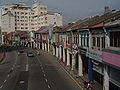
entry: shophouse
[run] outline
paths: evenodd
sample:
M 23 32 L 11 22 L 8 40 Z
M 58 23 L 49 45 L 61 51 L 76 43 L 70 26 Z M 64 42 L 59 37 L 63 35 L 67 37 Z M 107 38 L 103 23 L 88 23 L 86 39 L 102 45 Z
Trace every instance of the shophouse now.
M 103 90 L 120 90 L 120 77 L 119 79 L 120 71 L 120 20 L 114 20 L 116 21 L 112 21 L 112 22 L 105 25 L 106 34 L 107 36 L 106 38 L 108 39 L 107 42 L 106 41 L 108 47 L 102 50 L 102 59 L 105 65 L 104 66 L 104 85 Z

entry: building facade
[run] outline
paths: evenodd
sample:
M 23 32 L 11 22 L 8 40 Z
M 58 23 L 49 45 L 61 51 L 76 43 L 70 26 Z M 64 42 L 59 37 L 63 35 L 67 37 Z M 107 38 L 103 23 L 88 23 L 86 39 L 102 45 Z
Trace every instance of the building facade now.
M 47 6 L 43 5 L 42 5 L 38 3 L 33 4 L 32 7 L 30 7 L 23 3 L 20 3 L 16 4 L 10 4 L 3 6 L 3 10 L 4 14 L 2 16 L 2 31 L 5 32 L 20 31 L 33 31 L 37 30 L 42 26 L 47 26 L 51 25 L 60 26 L 62 25 L 62 18 L 61 14 L 57 13 L 55 13 L 49 14 L 48 11 Z M 12 27 L 12 31 L 7 27 L 11 26 Z M 10 25 L 11 24 L 13 25 Z

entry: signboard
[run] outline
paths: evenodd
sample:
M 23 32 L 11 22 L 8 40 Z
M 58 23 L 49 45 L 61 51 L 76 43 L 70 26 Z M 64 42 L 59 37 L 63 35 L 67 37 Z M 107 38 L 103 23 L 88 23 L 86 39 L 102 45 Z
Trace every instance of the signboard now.
M 75 44 L 73 44 L 72 47 L 74 49 L 78 49 L 77 45 Z
M 101 51 L 89 50 L 88 52 L 89 58 L 93 59 L 97 61 L 102 62 L 102 55 Z
M 94 60 L 93 62 L 92 60 L 93 64 L 93 70 L 94 70 L 99 73 L 103 75 L 103 66 L 104 68 L 103 64 L 100 63 Z
M 120 55 L 110 53 L 106 52 L 103 51 L 102 54 L 103 61 L 109 64 L 116 65 L 114 66 L 120 67 Z

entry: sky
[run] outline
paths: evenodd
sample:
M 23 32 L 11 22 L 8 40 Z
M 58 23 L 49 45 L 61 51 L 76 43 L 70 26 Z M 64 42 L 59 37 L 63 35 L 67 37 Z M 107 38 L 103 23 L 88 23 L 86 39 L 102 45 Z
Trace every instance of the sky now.
M 92 16 L 99 15 L 100 13 L 100 15 L 104 13 L 104 8 L 105 6 L 109 6 L 111 10 L 115 9 L 116 11 L 120 10 L 120 0 L 36 0 L 37 2 L 41 2 L 40 3 L 48 6 L 48 10 L 51 11 L 58 12 L 62 14 L 63 18 L 63 24 L 71 23 L 72 22 L 76 22 L 78 20 L 86 18 Z M 14 3 L 23 2 L 30 6 L 32 5 L 35 0 L 0 0 L 0 6 L 4 5 L 5 4 L 10 4 Z

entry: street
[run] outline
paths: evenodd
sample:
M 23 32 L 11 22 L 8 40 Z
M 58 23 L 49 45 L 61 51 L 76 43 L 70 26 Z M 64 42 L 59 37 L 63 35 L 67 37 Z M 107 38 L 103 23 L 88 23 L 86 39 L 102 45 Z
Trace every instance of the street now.
M 0 90 L 82 90 L 80 86 L 78 86 L 74 80 L 68 75 L 62 67 L 59 62 L 54 59 L 54 56 L 49 55 L 42 51 L 40 51 L 40 55 L 37 55 L 35 50 L 29 49 L 25 49 L 24 52 L 19 55 L 18 55 L 16 51 L 7 52 L 6 55 L 6 57 L 3 62 L 0 63 Z M 28 51 L 32 52 L 34 55 L 34 57 L 28 57 L 27 54 Z

